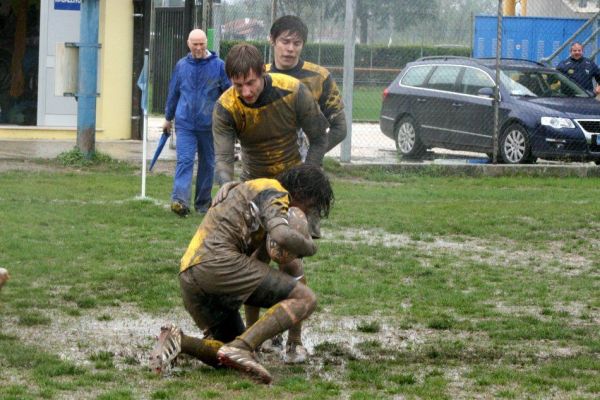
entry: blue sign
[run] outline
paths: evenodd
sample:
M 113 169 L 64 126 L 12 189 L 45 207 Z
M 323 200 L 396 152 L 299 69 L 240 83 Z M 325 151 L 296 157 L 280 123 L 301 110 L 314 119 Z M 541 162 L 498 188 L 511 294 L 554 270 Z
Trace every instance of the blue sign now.
M 81 0 L 54 0 L 54 9 L 57 10 L 76 10 L 74 11 L 80 10 Z
M 503 28 L 501 56 L 504 57 L 539 61 L 555 52 L 561 45 L 585 23 L 586 19 L 543 17 L 502 17 Z M 473 41 L 473 57 L 478 58 L 496 57 L 497 23 L 497 16 L 479 16 L 475 17 Z M 595 42 L 590 40 L 584 50 L 585 55 L 593 54 L 594 50 L 600 43 L 600 39 L 596 38 Z M 583 43 L 592 33 L 592 27 L 588 27 L 576 37 L 576 41 Z M 569 57 L 569 45 L 551 62 L 555 66 L 562 60 Z M 600 62 L 600 57 L 596 56 L 596 62 Z

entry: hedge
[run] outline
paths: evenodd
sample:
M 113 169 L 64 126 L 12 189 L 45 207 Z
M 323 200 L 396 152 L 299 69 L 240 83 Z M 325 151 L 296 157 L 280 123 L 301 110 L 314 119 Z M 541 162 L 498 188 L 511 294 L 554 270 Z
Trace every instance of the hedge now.
M 401 46 L 363 45 L 359 44 L 355 48 L 355 83 L 364 84 L 379 84 L 391 82 L 404 65 L 423 56 L 450 55 L 470 57 L 471 48 L 464 47 L 419 46 L 413 45 Z M 344 57 L 344 44 L 338 43 L 309 43 L 304 46 L 302 55 L 303 59 L 322 65 L 328 68 L 337 82 L 341 82 Z M 220 42 L 220 57 L 225 59 L 230 48 L 241 41 L 227 41 Z M 268 41 L 247 41 L 259 49 L 267 57 L 269 46 Z

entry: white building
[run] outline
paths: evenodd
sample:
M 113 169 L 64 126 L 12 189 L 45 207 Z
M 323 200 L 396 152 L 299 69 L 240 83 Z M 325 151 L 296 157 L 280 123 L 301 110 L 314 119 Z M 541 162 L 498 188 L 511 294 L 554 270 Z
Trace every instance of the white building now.
M 600 10 L 599 3 L 597 0 L 527 0 L 526 6 L 527 10 L 527 16 L 538 17 L 549 17 L 572 18 L 589 18 L 591 17 Z

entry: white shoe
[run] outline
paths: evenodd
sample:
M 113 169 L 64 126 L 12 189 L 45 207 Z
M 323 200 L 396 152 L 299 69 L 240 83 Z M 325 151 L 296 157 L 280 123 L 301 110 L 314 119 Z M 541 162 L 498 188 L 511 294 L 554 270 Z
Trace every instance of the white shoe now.
M 306 348 L 302 344 L 298 343 L 292 343 L 286 345 L 286 352 L 284 356 L 284 363 L 289 364 L 297 364 L 306 363 L 308 356 L 308 352 Z
M 167 373 L 171 368 L 173 362 L 181 352 L 181 342 L 182 332 L 180 328 L 172 324 L 168 324 L 162 327 L 158 339 L 158 341 L 150 355 L 150 366 L 152 370 L 159 374 Z
M 264 352 L 265 353 L 279 353 L 283 351 L 283 338 L 281 335 L 277 335 L 271 339 L 266 340 L 260 347 L 260 351 Z
M 224 345 L 218 350 L 217 355 L 219 362 L 223 365 L 240 371 L 265 384 L 270 384 L 272 381 L 272 376 L 258 361 L 254 359 L 252 352 L 234 347 L 232 346 Z

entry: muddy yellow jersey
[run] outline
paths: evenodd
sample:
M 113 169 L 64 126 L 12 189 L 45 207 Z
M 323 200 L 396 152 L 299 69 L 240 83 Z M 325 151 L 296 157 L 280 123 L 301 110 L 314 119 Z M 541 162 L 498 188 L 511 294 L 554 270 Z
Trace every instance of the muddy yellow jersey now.
M 278 225 L 288 223 L 289 194 L 276 179 L 255 179 L 238 185 L 230 191 L 226 199 L 214 207 L 210 208 L 191 241 L 181 260 L 180 271 L 182 272 L 194 265 L 202 264 L 210 268 L 215 268 L 224 276 L 228 274 L 233 275 L 234 271 L 229 269 L 239 269 L 241 264 L 233 262 L 239 255 L 250 255 L 264 242 L 266 233 Z
M 266 68 L 268 73 L 282 73 L 296 78 L 306 85 L 312 93 L 313 97 L 318 103 L 321 110 L 325 117 L 329 119 L 340 113 L 343 109 L 343 103 L 339 89 L 335 81 L 331 76 L 328 70 L 320 65 L 300 60 L 298 64 L 293 68 L 286 70 L 278 70 L 274 64 L 267 64 Z
M 320 165 L 326 150 L 328 122 L 307 87 L 295 78 L 281 74 L 265 74 L 263 90 L 254 104 L 246 104 L 239 96 L 233 86 L 227 90 L 218 100 L 213 113 L 213 133 L 214 137 L 217 179 L 221 184 L 233 179 L 234 145 L 236 139 L 240 141 L 242 162 L 241 181 L 259 178 L 272 178 L 294 166 L 300 164 L 301 160 L 297 139 L 297 129 L 302 128 L 309 140 L 309 147 L 306 163 Z

